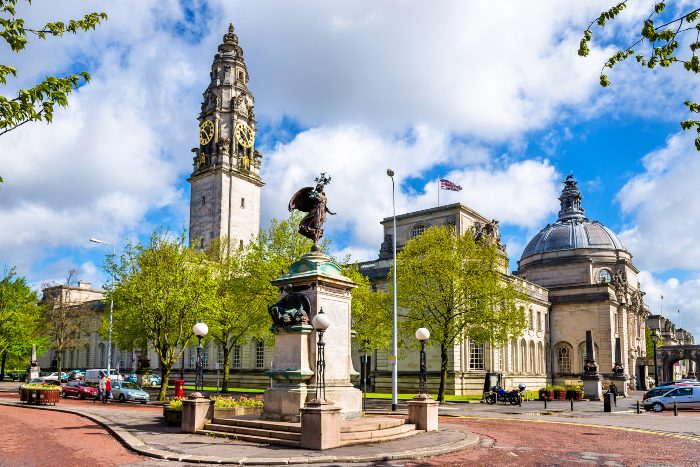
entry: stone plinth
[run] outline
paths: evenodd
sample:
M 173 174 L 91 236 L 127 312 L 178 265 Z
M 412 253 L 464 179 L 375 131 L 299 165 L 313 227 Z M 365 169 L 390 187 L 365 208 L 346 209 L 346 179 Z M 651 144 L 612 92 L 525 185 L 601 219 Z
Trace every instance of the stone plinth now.
M 301 409 L 301 448 L 320 450 L 328 449 L 340 446 L 341 442 L 340 428 L 341 426 L 341 408 L 322 399 L 313 399 Z
M 322 309 L 330 320 L 330 327 L 324 332 L 325 352 L 325 380 L 326 384 L 325 399 L 341 408 L 341 418 L 355 418 L 361 416 L 361 391 L 352 386 L 351 376 L 356 374 L 351 361 L 351 315 L 350 311 L 351 301 L 350 290 L 357 285 L 341 274 L 340 266 L 323 253 L 310 251 L 290 267 L 290 271 L 273 282 L 278 287 L 292 286 L 294 292 L 305 295 L 310 304 L 309 322 Z M 317 335 L 313 331 L 308 337 L 308 361 L 311 368 L 315 368 Z M 315 398 L 316 382 L 315 375 L 310 378 L 307 399 Z
M 594 374 L 588 374 L 584 373 L 582 376 L 584 396 L 583 394 L 583 399 L 594 400 L 602 401 L 602 376 L 596 373 Z
M 429 431 L 438 431 L 438 403 L 430 395 L 424 394 L 420 394 L 415 396 L 412 400 L 408 402 L 409 416 L 409 423 L 417 425 L 415 429 Z
M 189 395 L 188 398 L 183 400 L 182 419 L 181 431 L 187 433 L 195 433 L 203 429 L 205 424 L 209 422 L 213 417 L 213 413 L 214 405 L 212 400 L 207 398 L 202 397 L 202 393 L 196 392 Z
M 276 335 L 275 348 L 272 368 L 266 372 L 273 380 L 272 387 L 264 392 L 264 409 L 262 415 L 263 419 L 293 422 L 300 422 L 300 410 L 307 401 L 307 382 L 314 374 L 309 365 L 309 336 L 313 329 L 310 325 L 293 325 L 281 327 L 274 326 L 270 329 Z
M 629 377 L 624 374 L 616 374 L 610 377 L 611 383 L 614 383 L 617 389 L 617 395 L 621 397 L 629 397 L 629 390 L 628 385 Z

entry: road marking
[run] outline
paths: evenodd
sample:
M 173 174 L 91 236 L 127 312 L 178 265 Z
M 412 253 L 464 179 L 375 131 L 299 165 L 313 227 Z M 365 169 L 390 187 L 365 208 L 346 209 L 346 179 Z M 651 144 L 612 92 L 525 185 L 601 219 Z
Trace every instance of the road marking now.
M 458 416 L 446 415 L 446 417 L 479 420 L 492 420 L 496 421 L 501 420 L 523 422 L 539 423 L 565 425 L 607 429 L 634 432 L 645 434 L 649 434 L 693 441 L 700 442 L 700 436 L 689 434 L 685 434 L 651 430 L 638 428 L 595 424 L 578 423 L 550 420 L 526 419 L 517 418 L 495 417 L 471 416 Z

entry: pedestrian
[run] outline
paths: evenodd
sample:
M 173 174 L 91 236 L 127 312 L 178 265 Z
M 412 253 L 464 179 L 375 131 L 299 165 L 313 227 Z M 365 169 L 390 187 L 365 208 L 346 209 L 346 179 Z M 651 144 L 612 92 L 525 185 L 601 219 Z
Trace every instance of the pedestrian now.
M 610 386 L 609 387 L 609 391 L 613 396 L 613 401 L 615 408 L 616 406 L 616 400 L 618 391 L 616 386 L 614 382 L 611 382 Z
M 93 402 L 95 402 L 98 400 L 102 400 L 105 389 L 106 378 L 103 372 L 100 372 L 99 375 L 100 377 L 98 385 L 98 392 L 97 396 L 94 400 Z
M 110 378 L 106 378 L 105 387 L 104 401 L 102 402 L 108 403 L 110 398 L 111 398 L 111 382 Z

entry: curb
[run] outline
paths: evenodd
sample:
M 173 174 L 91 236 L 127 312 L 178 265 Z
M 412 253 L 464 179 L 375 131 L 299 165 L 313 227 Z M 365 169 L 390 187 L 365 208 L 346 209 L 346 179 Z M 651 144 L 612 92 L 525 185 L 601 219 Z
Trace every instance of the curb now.
M 80 416 L 95 422 L 107 430 L 126 448 L 136 453 L 149 457 L 165 460 L 194 463 L 223 464 L 252 465 L 284 465 L 333 463 L 342 462 L 353 463 L 383 461 L 406 459 L 418 459 L 450 453 L 474 447 L 479 441 L 479 436 L 469 432 L 462 432 L 467 436 L 463 440 L 447 444 L 392 453 L 384 453 L 362 456 L 348 456 L 288 457 L 272 458 L 260 457 L 248 458 L 244 457 L 236 458 L 225 458 L 213 456 L 201 456 L 177 453 L 154 448 L 149 446 L 121 427 L 110 425 L 109 421 L 99 416 L 79 411 L 52 406 L 32 406 L 15 402 L 0 400 L 0 405 L 38 410 L 46 410 L 67 413 Z

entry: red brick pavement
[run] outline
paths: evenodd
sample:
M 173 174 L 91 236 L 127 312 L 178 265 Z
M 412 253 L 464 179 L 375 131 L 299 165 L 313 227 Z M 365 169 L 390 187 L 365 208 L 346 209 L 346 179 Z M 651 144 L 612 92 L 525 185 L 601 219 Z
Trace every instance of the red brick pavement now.
M 408 466 L 572 466 L 591 465 L 636 466 L 652 465 L 700 467 L 700 442 L 691 440 L 632 431 L 571 425 L 504 420 L 442 419 L 442 426 L 466 430 L 479 435 L 481 439 L 479 446 L 473 449 L 419 461 L 395 462 Z
M 34 410 L 20 407 L 0 406 L 0 418 L 2 425 L 0 432 L 0 466 L 56 466 L 87 465 L 114 466 L 144 461 L 144 457 L 135 455 L 126 449 L 103 428 L 94 422 L 76 415 L 59 412 Z

